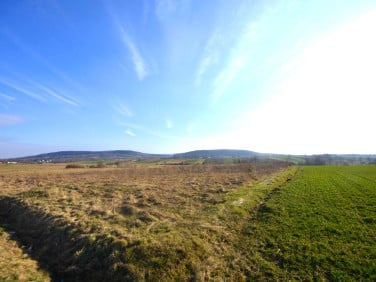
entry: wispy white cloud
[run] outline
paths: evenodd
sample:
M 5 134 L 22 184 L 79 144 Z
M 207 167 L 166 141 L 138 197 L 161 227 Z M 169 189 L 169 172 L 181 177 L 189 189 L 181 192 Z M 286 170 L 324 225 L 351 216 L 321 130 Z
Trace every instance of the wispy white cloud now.
M 131 59 L 133 63 L 135 71 L 139 80 L 143 80 L 149 73 L 148 68 L 143 57 L 142 56 L 134 41 L 131 40 L 131 39 L 125 31 L 123 27 L 119 27 L 120 35 L 121 35 L 121 39 L 123 43 L 128 49 L 131 55 Z
M 53 97 L 61 102 L 74 106 L 79 106 L 78 102 L 77 102 L 72 98 L 59 92 L 52 88 L 42 84 L 34 81 L 30 79 L 25 79 L 27 83 L 14 82 L 14 81 L 4 77 L 0 77 L 0 83 L 9 87 L 32 98 L 42 102 L 49 102 L 46 96 L 42 95 L 42 93 L 46 94 Z M 15 98 L 8 95 L 2 94 L 0 92 L 0 96 L 10 101 L 15 100 Z M 30 86 L 32 86 L 33 90 L 30 90 Z M 38 91 L 34 90 L 38 89 Z M 28 85 L 29 87 L 25 86 Z
M 34 92 L 27 89 L 23 86 L 19 85 L 16 83 L 8 79 L 1 77 L 0 78 L 0 83 L 9 87 L 17 91 L 26 95 L 31 98 L 35 99 L 39 101 L 45 102 L 46 100 L 45 98 L 38 94 L 34 93 Z
M 131 59 L 134 69 L 139 80 L 142 80 L 150 74 L 149 67 L 141 53 L 139 48 L 136 43 L 126 31 L 123 25 L 118 16 L 110 4 L 107 4 L 106 7 L 112 21 L 116 29 L 116 33 L 120 36 L 121 41 L 126 48 L 130 54 Z
M 8 101 L 12 101 L 16 100 L 16 98 L 12 96 L 6 94 L 0 93 L 0 98 L 4 99 Z
M 0 126 L 7 126 L 19 124 L 23 122 L 24 122 L 24 120 L 21 116 L 9 114 L 0 114 Z
M 125 131 L 126 134 L 132 137 L 136 136 L 136 134 L 131 130 L 129 129 Z
M 127 122 L 119 122 L 119 125 L 124 126 L 128 128 L 142 132 L 147 134 L 150 135 L 158 137 L 162 137 L 163 136 L 158 133 L 145 127 L 138 124 Z
M 1 33 L 6 36 L 20 49 L 25 53 L 29 55 L 31 59 L 43 66 L 48 70 L 56 75 L 60 79 L 62 79 L 65 83 L 74 88 L 81 91 L 85 91 L 87 89 L 76 81 L 71 78 L 45 58 L 37 52 L 26 43 L 21 40 L 16 34 L 12 32 L 8 29 L 1 29 Z
M 249 62 L 251 58 L 252 54 L 252 46 L 255 42 L 262 28 L 262 22 L 250 22 L 245 28 L 241 34 L 239 39 L 232 51 L 225 67 L 221 70 L 215 78 L 213 84 L 214 90 L 212 96 L 213 100 L 216 101 L 222 96 L 231 84 L 238 74 Z
M 173 139 L 183 141 L 183 139 L 179 137 L 160 133 L 147 127 L 138 124 L 127 122 L 119 122 L 118 124 L 125 127 L 129 129 L 137 130 L 139 132 L 159 138 L 168 139 Z
M 215 31 L 208 41 L 205 47 L 203 54 L 203 56 L 199 64 L 196 72 L 195 81 L 195 85 L 197 86 L 201 84 L 202 78 L 209 68 L 219 62 L 219 47 L 221 39 L 221 36 L 220 36 L 218 31 Z
M 114 105 L 113 104 L 113 109 L 120 114 L 124 116 L 131 117 L 133 116 L 133 113 L 126 104 L 122 103 L 118 103 Z
M 79 105 L 78 103 L 71 98 L 68 98 L 67 96 L 57 92 L 57 91 L 51 88 L 41 84 L 40 83 L 32 82 L 37 87 L 60 101 L 73 106 L 78 107 Z
M 213 85 L 214 87 L 213 100 L 216 101 L 223 95 L 229 86 L 235 78 L 240 70 L 243 68 L 246 63 L 247 59 L 247 56 L 243 57 L 242 56 L 238 54 L 238 55 L 230 60 L 225 69 L 222 70 L 217 76 L 214 81 Z

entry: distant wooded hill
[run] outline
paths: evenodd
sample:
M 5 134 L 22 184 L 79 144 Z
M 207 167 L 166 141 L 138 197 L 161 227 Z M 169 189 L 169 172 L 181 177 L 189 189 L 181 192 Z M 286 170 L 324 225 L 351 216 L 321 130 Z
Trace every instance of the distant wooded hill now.
M 237 157 L 242 158 L 246 158 L 258 156 L 262 155 L 262 154 L 251 151 L 245 150 L 234 150 L 224 149 L 220 149 L 218 150 L 198 150 L 182 153 L 174 154 L 173 157 L 176 158 L 227 158 L 225 157 L 232 158 Z
M 166 158 L 172 155 L 155 154 L 151 154 L 143 153 L 135 151 L 127 150 L 114 150 L 112 151 L 64 151 L 56 152 L 41 154 L 33 156 L 29 156 L 18 158 L 9 159 L 8 161 L 27 162 L 27 163 L 34 162 L 69 162 L 92 161 L 119 160 L 143 159 L 162 158 Z
M 183 153 L 171 154 L 151 154 L 128 150 L 98 151 L 67 151 L 55 152 L 18 158 L 8 159 L 4 161 L 13 162 L 38 163 L 51 162 L 57 163 L 66 162 L 98 161 L 129 160 L 164 159 L 174 158 L 172 159 L 199 159 L 199 158 L 216 160 L 220 162 L 223 159 L 236 158 L 250 161 L 263 160 L 269 159 L 270 160 L 286 161 L 296 164 L 306 165 L 345 164 L 376 164 L 376 155 L 347 154 L 345 155 L 332 154 L 312 155 L 293 155 L 273 154 L 261 153 L 245 150 L 239 150 L 221 149 L 219 150 L 197 150 Z

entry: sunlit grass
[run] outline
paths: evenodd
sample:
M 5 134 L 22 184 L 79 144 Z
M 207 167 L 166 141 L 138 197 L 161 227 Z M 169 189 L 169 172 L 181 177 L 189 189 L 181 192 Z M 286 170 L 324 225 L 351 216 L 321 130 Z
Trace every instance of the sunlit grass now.
M 267 202 L 258 212 L 256 220 L 252 222 L 248 232 L 252 234 L 249 238 L 250 245 L 257 249 L 265 260 L 263 264 L 258 264 L 275 280 L 317 280 L 346 281 L 371 281 L 376 279 L 376 247 L 375 243 L 376 235 L 376 166 L 364 166 L 332 167 L 323 166 L 319 167 L 302 167 L 296 177 Z
M 376 166 L 322 167 L 287 167 L 281 163 L 235 164 L 186 164 L 136 163 L 115 167 L 66 169 L 63 165 L 30 166 L 7 168 L 0 172 L 0 180 L 4 187 L 0 201 L 3 225 L 17 231 L 20 246 L 34 246 L 30 254 L 50 271 L 54 278 L 89 280 L 93 281 L 114 280 L 139 281 L 187 281 L 224 280 L 235 281 L 258 280 L 372 280 L 375 276 L 375 200 Z
M 241 259 L 241 254 L 233 247 L 236 234 L 226 222 L 227 196 L 241 187 L 250 193 L 253 183 L 286 166 L 282 163 L 246 164 L 211 164 L 205 165 L 195 162 L 191 164 L 125 164 L 117 168 L 87 168 L 67 169 L 63 166 L 50 165 L 18 168 L 4 170 L 2 179 L 16 187 L 17 193 L 10 187 L 2 191 L 10 197 L 2 199 L 2 204 L 10 212 L 8 224 L 19 230 L 23 245 L 32 241 L 35 248 L 34 255 L 49 266 L 55 276 L 68 278 L 74 276 L 97 280 L 107 277 L 114 279 L 119 276 L 132 280 L 165 280 L 214 279 L 221 277 L 238 277 L 238 269 L 230 264 L 234 258 Z M 89 256 L 95 256 L 94 260 L 89 260 Z M 91 269 L 89 275 L 85 268 Z M 254 200 L 255 205 L 260 198 Z

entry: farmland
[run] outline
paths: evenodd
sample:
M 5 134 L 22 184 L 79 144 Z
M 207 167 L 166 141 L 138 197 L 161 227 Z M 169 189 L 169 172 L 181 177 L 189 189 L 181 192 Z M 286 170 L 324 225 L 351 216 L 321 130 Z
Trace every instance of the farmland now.
M 300 168 L 293 180 L 280 190 L 260 209 L 250 227 L 250 244 L 259 251 L 266 263 L 263 272 L 269 274 L 273 279 L 288 280 L 374 281 L 376 276 L 376 166 L 319 166 Z
M 198 281 L 293 280 L 373 280 L 376 276 L 376 246 L 376 166 L 342 166 L 292 167 L 282 162 L 207 164 L 192 161 L 191 163 L 137 163 L 128 162 L 115 166 L 80 166 L 68 170 L 64 164 L 21 164 L 0 166 L 0 209 L 2 234 L 11 238 L 0 241 L 2 245 L 13 246 L 4 250 L 17 261 L 30 261 L 28 269 L 38 272 L 20 280 L 47 280 L 45 270 L 50 274 L 51 279 L 104 281 L 156 281 Z M 11 265 L 1 260 L 0 279 L 12 281 Z M 19 259 L 12 248 L 19 248 Z

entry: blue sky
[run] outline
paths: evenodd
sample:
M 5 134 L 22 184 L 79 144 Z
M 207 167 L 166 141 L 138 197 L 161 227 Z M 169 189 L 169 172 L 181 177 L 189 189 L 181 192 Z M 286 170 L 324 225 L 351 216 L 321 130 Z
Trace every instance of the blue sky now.
M 14 157 L 61 150 L 101 150 L 128 149 L 153 153 L 172 153 L 198 149 L 235 148 L 266 152 L 298 154 L 333 153 L 376 153 L 375 113 L 376 97 L 376 1 L 297 0 L 283 1 L 245 1 L 145 0 L 113 1 L 29 0 L 11 1 L 0 1 L 0 157 Z

